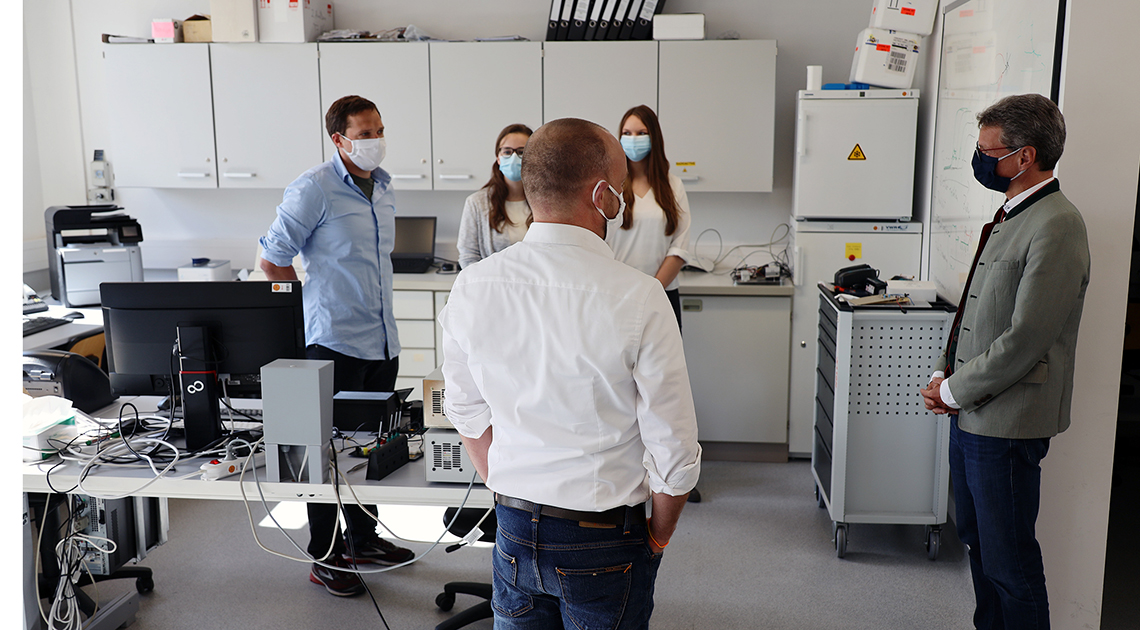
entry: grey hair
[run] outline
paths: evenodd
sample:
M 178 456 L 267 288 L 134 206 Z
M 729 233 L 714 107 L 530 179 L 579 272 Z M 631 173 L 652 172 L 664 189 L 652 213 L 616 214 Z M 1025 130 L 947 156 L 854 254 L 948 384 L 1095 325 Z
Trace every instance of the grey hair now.
M 1004 146 L 1012 148 L 1031 146 L 1035 148 L 1039 167 L 1042 171 L 1052 171 L 1063 152 L 1066 135 L 1065 120 L 1058 107 L 1048 98 L 1038 94 L 1024 94 L 1005 97 L 976 115 L 979 127 L 996 127 L 1001 129 L 1000 140 Z

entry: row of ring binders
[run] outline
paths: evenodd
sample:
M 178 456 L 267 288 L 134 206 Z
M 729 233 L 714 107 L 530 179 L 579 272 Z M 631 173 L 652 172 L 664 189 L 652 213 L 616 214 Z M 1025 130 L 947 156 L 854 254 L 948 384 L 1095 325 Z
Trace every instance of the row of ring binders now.
M 551 9 L 545 41 L 647 40 L 651 38 L 653 16 L 661 12 L 666 0 L 551 0 Z

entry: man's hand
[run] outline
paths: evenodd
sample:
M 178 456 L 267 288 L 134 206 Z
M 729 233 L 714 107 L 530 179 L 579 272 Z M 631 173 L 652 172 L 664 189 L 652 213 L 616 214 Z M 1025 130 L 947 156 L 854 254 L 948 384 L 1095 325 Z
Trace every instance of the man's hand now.
M 940 385 L 946 379 L 939 377 L 933 378 L 925 389 L 919 389 L 924 400 L 925 408 L 936 414 L 944 414 L 951 411 L 941 398 L 940 393 Z

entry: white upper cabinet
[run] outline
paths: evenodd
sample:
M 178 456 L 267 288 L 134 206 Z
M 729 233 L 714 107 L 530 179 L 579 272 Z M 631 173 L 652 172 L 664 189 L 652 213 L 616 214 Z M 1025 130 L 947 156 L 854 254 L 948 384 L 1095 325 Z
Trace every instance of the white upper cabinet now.
M 659 114 L 672 171 L 682 179 L 687 191 L 770 192 L 772 188 L 776 44 L 774 40 L 661 41 L 659 55 Z
M 138 44 L 114 44 L 104 46 L 108 101 L 109 151 L 106 158 L 114 164 L 116 187 L 212 188 L 217 186 L 210 72 L 210 52 L 207 44 L 152 45 Z
M 495 159 L 495 141 L 500 131 L 509 124 L 522 123 L 535 129 L 542 124 L 542 42 L 462 42 L 462 43 L 430 43 L 431 120 L 435 190 L 477 190 L 486 182 Z
M 392 175 L 394 188 L 408 190 L 432 190 L 432 133 L 428 43 L 402 43 L 348 42 L 349 43 L 320 43 L 320 105 L 322 118 L 332 103 L 343 96 L 358 95 L 368 99 L 376 104 L 385 126 L 386 156 L 381 166 Z M 325 160 L 331 159 L 336 150 L 322 124 L 322 131 Z
M 210 44 L 214 97 L 214 117 L 218 165 L 218 185 L 222 188 L 284 188 L 302 173 L 323 161 L 321 145 L 322 111 L 318 92 L 314 88 L 318 83 L 317 44 Z
M 657 112 L 658 86 L 658 43 L 654 41 L 593 41 L 585 42 L 544 42 L 543 76 L 544 122 L 567 117 L 581 118 L 597 123 L 619 136 L 618 126 L 624 113 L 632 107 L 645 104 Z

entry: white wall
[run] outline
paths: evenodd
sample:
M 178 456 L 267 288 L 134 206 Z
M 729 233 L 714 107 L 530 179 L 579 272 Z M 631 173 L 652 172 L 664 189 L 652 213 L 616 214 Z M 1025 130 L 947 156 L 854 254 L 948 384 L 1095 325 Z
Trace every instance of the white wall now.
M 786 222 L 791 211 L 791 164 L 795 92 L 804 85 L 806 64 L 823 64 L 825 82 L 845 81 L 856 34 L 865 26 L 870 3 L 817 0 L 759 5 L 749 0 L 708 3 L 692 0 L 670 0 L 668 12 L 705 11 L 709 34 L 712 38 L 731 30 L 744 39 L 774 39 L 778 40 L 774 185 L 773 193 L 732 194 L 698 193 L 691 195 L 694 237 L 707 227 L 719 229 L 727 245 L 766 242 L 779 224 Z M 208 0 L 84 0 L 80 2 L 46 0 L 27 3 L 27 22 L 45 23 L 73 22 L 74 40 L 58 42 L 59 32 L 29 34 L 28 53 L 41 66 L 53 65 L 52 71 L 40 73 L 33 64 L 31 83 L 37 97 L 46 91 L 43 82 L 58 83 L 78 73 L 78 96 L 60 101 L 35 98 L 34 125 L 43 134 L 43 118 L 66 119 L 71 126 L 82 125 L 82 133 L 54 138 L 49 150 L 69 155 L 68 163 L 51 163 L 52 172 L 71 183 L 70 187 L 50 186 L 53 196 L 25 209 L 25 239 L 41 239 L 43 204 L 84 202 L 85 168 L 93 149 L 109 147 L 105 107 L 106 86 L 103 80 L 100 34 L 147 35 L 151 18 L 209 12 Z M 281 191 L 119 189 L 117 201 L 144 226 L 143 259 L 146 267 L 174 267 L 194 256 L 231 259 L 235 268 L 251 265 L 258 238 L 270 224 Z M 461 39 L 517 33 L 536 41 L 544 39 L 549 3 L 532 0 L 496 0 L 474 3 L 467 0 L 436 0 L 427 4 L 395 0 L 341 0 L 334 3 L 336 27 L 378 30 L 412 23 L 435 37 Z M 438 215 L 440 244 L 446 248 L 456 238 L 463 194 L 403 191 L 396 194 L 400 213 Z M 582 89 L 620 91 L 620 63 L 615 63 L 613 78 Z M 700 241 L 703 252 L 715 253 L 716 238 L 710 234 Z M 60 58 L 74 50 L 71 69 Z M 156 146 L 161 146 L 162 130 L 154 130 Z M 41 154 L 50 147 L 40 135 Z M 25 259 L 26 270 L 34 267 L 35 261 Z M 765 263 L 763 254 L 749 262 Z M 38 251 L 44 246 L 37 240 L 32 250 Z
M 1140 121 L 1136 114 L 1140 88 L 1135 81 L 1121 81 L 1120 67 L 1133 67 L 1140 54 L 1135 28 L 1140 24 L 1140 5 L 1132 0 L 1069 0 L 1068 28 L 1060 105 L 1067 122 L 1067 144 L 1057 172 L 1064 193 L 1081 211 L 1087 224 L 1091 257 L 1091 274 L 1079 336 L 1071 429 L 1053 439 L 1048 456 L 1043 460 L 1042 503 L 1038 529 L 1043 550 L 1054 628 L 1099 628 L 1121 361 L 1133 225 L 1137 204 L 1137 180 L 1140 169 Z M 1111 97 L 1106 97 L 1104 86 L 1112 86 Z M 1121 60 L 1122 66 L 1105 60 Z

